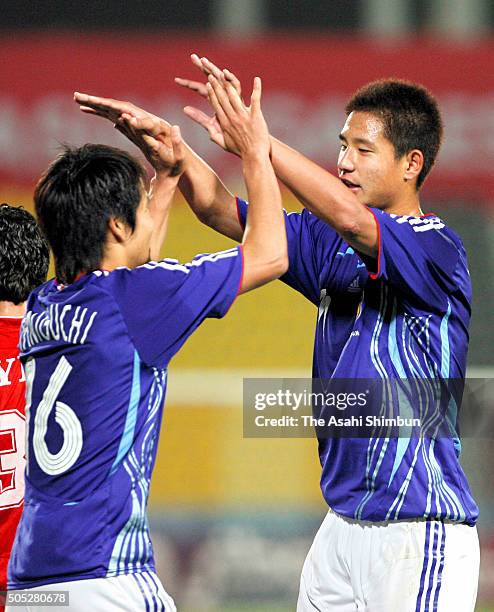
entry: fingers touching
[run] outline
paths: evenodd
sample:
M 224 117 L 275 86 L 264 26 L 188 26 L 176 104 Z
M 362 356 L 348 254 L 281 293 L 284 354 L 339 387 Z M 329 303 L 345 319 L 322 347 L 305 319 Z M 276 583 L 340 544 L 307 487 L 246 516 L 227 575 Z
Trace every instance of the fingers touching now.
M 245 109 L 241 96 L 241 87 L 239 79 L 228 69 L 222 70 L 207 58 L 193 54 L 191 57 L 192 63 L 207 77 L 212 79 L 206 83 L 177 77 L 174 81 L 179 85 L 197 93 L 201 96 L 208 99 L 216 115 L 210 116 L 200 110 L 188 105 L 184 109 L 184 113 L 208 131 L 211 140 L 223 148 L 227 148 L 237 154 L 236 148 L 230 149 L 226 146 L 220 123 L 225 123 L 227 116 L 225 112 L 231 117 Z M 74 99 L 82 112 L 104 118 L 112 122 L 117 130 L 146 152 L 141 145 L 145 144 L 148 149 L 155 150 L 155 145 L 153 139 L 164 142 L 171 149 L 171 126 L 165 121 L 151 114 L 129 102 L 96 96 L 80 92 L 74 92 Z
M 236 116 L 245 114 L 248 110 L 239 95 L 237 91 L 229 82 L 225 81 L 220 82 L 212 75 L 208 75 L 207 89 L 210 102 L 221 125 L 227 116 L 231 120 Z M 255 112 L 260 112 L 261 108 L 260 104 L 262 89 L 261 79 L 255 76 L 251 98 L 251 109 Z M 197 109 L 193 109 L 196 121 L 198 112 Z M 191 116 L 190 110 L 187 114 Z M 206 116 L 203 114 L 202 120 Z
M 114 123 L 116 128 L 130 138 L 129 134 L 133 133 L 135 137 L 136 130 L 141 132 L 145 131 L 149 132 L 152 136 L 169 136 L 170 132 L 170 125 L 162 119 L 140 108 L 129 102 L 95 96 L 78 92 L 74 92 L 74 99 L 82 112 L 99 116 L 107 119 Z
M 241 96 L 241 85 L 239 79 L 230 71 L 226 68 L 222 70 L 207 58 L 205 57 L 200 57 L 196 54 L 192 54 L 191 57 L 192 62 L 207 78 L 210 74 L 220 81 L 223 82 L 227 81 L 235 88 L 239 96 Z M 196 81 L 177 77 L 173 80 L 179 85 L 196 92 L 204 98 L 208 98 L 206 84 Z
M 224 76 L 226 80 L 232 84 L 232 85 L 236 90 L 239 96 L 241 96 L 241 86 L 240 82 L 236 76 L 231 72 L 227 69 L 225 68 L 223 71 Z
M 116 129 L 125 136 L 140 149 L 156 171 L 166 172 L 169 176 L 177 176 L 182 172 L 185 149 L 178 126 L 172 126 L 162 119 L 128 102 L 108 98 L 104 98 L 76 92 L 73 99 L 78 103 L 82 112 L 102 117 L 111 121 Z

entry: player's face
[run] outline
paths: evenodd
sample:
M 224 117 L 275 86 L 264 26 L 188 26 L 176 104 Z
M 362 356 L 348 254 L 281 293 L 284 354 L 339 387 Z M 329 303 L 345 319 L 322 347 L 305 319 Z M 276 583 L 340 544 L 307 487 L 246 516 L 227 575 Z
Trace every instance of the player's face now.
M 351 190 L 357 197 L 362 204 L 385 209 L 393 205 L 403 192 L 405 183 L 403 174 L 406 164 L 403 159 L 396 159 L 393 145 L 384 135 L 382 121 L 375 115 L 365 112 L 352 112 L 348 117 L 340 135 L 341 145 L 338 161 L 338 176 Z
M 130 267 L 136 267 L 150 261 L 151 238 L 154 230 L 154 223 L 149 208 L 149 199 L 148 194 L 143 185 L 141 201 L 136 211 L 136 218 L 135 227 L 127 243 L 128 255 Z

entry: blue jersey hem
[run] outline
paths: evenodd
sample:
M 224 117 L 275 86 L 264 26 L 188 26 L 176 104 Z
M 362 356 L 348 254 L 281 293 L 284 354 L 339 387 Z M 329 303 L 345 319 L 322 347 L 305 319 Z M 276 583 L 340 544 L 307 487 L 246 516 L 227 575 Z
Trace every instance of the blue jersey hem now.
M 18 582 L 8 581 L 7 590 L 17 590 L 34 588 L 46 585 L 85 580 L 104 578 L 111 578 L 123 575 L 142 574 L 140 573 L 152 572 L 156 573 L 156 569 L 154 563 L 149 563 L 137 569 L 137 568 L 130 571 L 115 571 L 109 574 L 106 570 L 81 574 L 73 575 L 56 576 L 40 580 Z

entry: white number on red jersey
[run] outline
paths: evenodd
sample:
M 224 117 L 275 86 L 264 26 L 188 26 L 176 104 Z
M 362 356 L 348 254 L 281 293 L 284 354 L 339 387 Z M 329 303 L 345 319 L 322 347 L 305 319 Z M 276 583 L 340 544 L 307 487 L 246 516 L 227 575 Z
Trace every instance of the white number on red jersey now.
M 24 473 L 26 461 L 25 454 L 25 417 L 17 410 L 13 409 L 0 412 L 0 510 L 8 508 L 20 506 L 24 497 Z

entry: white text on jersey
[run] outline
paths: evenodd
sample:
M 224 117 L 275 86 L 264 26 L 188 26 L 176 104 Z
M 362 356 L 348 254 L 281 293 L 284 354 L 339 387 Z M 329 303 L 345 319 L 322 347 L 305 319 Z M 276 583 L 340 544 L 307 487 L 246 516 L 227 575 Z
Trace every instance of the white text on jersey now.
M 69 303 L 60 308 L 60 304 L 49 305 L 48 311 L 40 313 L 28 312 L 23 321 L 21 329 L 20 346 L 21 351 L 26 351 L 43 341 L 54 340 L 60 340 L 73 344 L 84 344 L 98 312 L 94 311 L 89 314 L 88 309 L 78 306 L 74 308 Z

